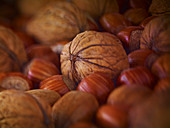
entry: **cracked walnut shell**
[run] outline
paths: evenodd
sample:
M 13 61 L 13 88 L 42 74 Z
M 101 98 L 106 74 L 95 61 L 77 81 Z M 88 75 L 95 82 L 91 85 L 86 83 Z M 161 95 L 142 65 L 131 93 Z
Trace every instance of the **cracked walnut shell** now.
M 123 70 L 129 67 L 129 64 L 126 52 L 123 48 L 122 44 L 119 39 L 115 36 L 109 33 L 103 32 L 89 31 L 85 31 L 85 32 L 78 34 L 72 41 L 65 45 L 62 51 L 61 56 L 61 70 L 62 74 L 68 77 L 75 82 L 79 82 L 85 77 L 96 71 L 104 72 L 108 74 L 111 78 L 115 79 L 118 74 Z

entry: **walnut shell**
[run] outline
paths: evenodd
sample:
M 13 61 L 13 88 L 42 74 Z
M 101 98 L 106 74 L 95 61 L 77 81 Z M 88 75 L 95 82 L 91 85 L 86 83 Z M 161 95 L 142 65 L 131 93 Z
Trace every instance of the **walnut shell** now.
M 140 40 L 140 48 L 145 49 L 151 49 L 157 52 L 170 52 L 170 35 L 169 37 L 170 29 L 170 15 L 165 15 L 163 16 L 162 16 L 155 18 L 148 23 L 145 27 Z
M 93 20 L 89 18 L 88 18 L 83 11 L 82 11 L 75 5 L 71 3 L 67 2 L 56 2 L 48 5 L 44 8 L 29 22 L 28 23 L 27 28 L 27 32 L 32 35 L 42 43 L 45 44 L 53 44 L 57 42 L 58 41 L 62 41 L 69 40 L 75 37 L 79 32 L 90 29 L 90 24 L 88 24 L 89 21 L 87 20 Z
M 11 90 L 8 90 L 0 92 L 0 127 L 7 128 L 53 128 L 53 125 L 50 118 L 51 114 L 51 107 L 47 104 L 39 99 L 37 99 L 29 94 L 22 92 L 24 91 Z
M 117 12 L 119 12 L 119 8 L 118 4 L 116 0 L 71 0 L 71 2 L 72 2 L 78 6 L 79 8 L 83 10 L 89 14 L 94 18 L 96 19 L 100 17 L 102 15 L 106 13 Z
M 54 103 L 61 97 L 60 94 L 52 90 L 44 89 L 35 89 L 31 90 L 25 92 L 40 98 L 47 102 L 48 103 L 49 103 L 52 107 Z
M 23 43 L 21 41 L 10 29 L 0 26 L 0 72 L 6 72 L 15 71 L 19 71 L 19 67 L 20 69 L 23 65 L 23 64 L 27 62 L 27 58 Z
M 129 64 L 126 52 L 123 48 L 122 44 L 119 39 L 115 36 L 109 33 L 103 32 L 90 31 L 86 31 L 84 32 L 79 34 L 69 43 L 65 45 L 62 51 L 61 56 L 61 70 L 62 74 L 68 77 L 72 80 L 78 82 L 79 82 L 86 76 L 96 71 L 104 72 L 107 73 L 110 77 L 114 79 L 121 71 L 129 67 Z
M 170 0 L 152 0 L 152 2 L 149 8 L 149 12 L 153 15 L 159 15 L 166 14 L 170 14 Z

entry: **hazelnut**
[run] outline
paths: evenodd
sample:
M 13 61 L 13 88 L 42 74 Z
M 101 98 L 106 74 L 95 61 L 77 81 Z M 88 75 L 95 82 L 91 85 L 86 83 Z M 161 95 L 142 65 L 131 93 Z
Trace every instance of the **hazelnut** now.
M 103 15 L 100 19 L 100 23 L 104 30 L 111 33 L 116 34 L 123 29 L 128 26 L 131 25 L 129 21 L 128 23 L 128 20 L 125 19 L 124 16 L 118 13 L 107 13 Z
M 54 75 L 52 76 L 47 78 L 40 82 L 40 89 L 46 89 L 53 90 L 57 92 L 61 95 L 63 95 L 72 90 L 76 88 L 76 86 L 73 81 L 72 81 L 68 78 L 62 75 Z
M 119 105 L 126 106 L 128 111 L 131 107 L 132 107 L 136 105 L 144 100 L 150 96 L 151 96 L 152 92 L 153 91 L 148 88 L 144 86 L 132 84 L 130 85 L 122 85 L 119 87 L 118 87 L 111 92 L 107 100 L 107 104 L 115 105 Z
M 130 84 L 137 84 L 145 86 L 149 88 L 153 88 L 154 87 L 156 82 L 156 78 L 152 73 L 152 72 L 145 67 L 141 66 L 136 67 L 127 69 L 122 72 L 121 73 L 117 80 L 117 84 L 119 85 L 124 84 L 132 85 Z
M 128 9 L 124 14 L 124 17 L 128 20 L 135 25 L 139 25 L 145 18 L 149 16 L 149 14 L 145 9 L 141 8 L 136 8 L 132 9 Z
M 164 54 L 160 56 L 152 65 L 151 70 L 153 73 L 154 74 L 160 78 L 162 78 L 169 77 L 170 75 L 170 61 L 169 57 L 170 59 L 170 54 Z
M 114 88 L 114 84 L 113 82 L 105 73 L 101 72 L 95 72 L 91 74 L 83 79 L 82 79 L 77 88 L 77 90 L 90 93 L 94 95 L 101 104 L 105 103 L 107 98 L 110 93 Z
M 139 49 L 137 50 L 136 50 L 128 54 L 128 58 L 130 66 L 130 67 L 145 66 L 145 62 L 147 58 L 150 54 L 154 53 L 154 51 L 149 49 Z
M 58 68 L 60 64 L 59 60 L 59 57 L 56 52 L 55 54 L 49 46 L 41 45 L 32 45 L 31 47 L 27 48 L 26 52 L 27 52 L 28 59 L 31 60 L 34 58 L 40 58 L 51 62 L 57 66 Z
M 140 40 L 143 30 L 140 26 L 129 26 L 123 29 L 119 32 L 117 34 L 118 38 L 122 41 L 124 48 L 128 51 L 126 52 L 131 52 L 140 48 Z
M 100 125 L 98 126 L 102 126 L 102 128 L 124 128 L 128 127 L 128 113 L 122 109 L 118 106 L 114 105 L 110 105 L 106 104 L 108 105 L 104 105 L 99 108 L 96 115 L 96 122 Z
M 116 0 L 96 0 L 98 1 L 94 0 L 69 0 L 76 5 L 81 9 L 87 13 L 93 18 L 96 20 L 97 20 L 101 17 L 100 16 L 106 13 L 117 12 L 119 11 L 119 7 Z
M 36 58 L 34 59 L 29 63 L 25 69 L 25 73 L 29 79 L 36 83 L 38 83 L 43 80 L 50 76 L 59 74 L 59 70 L 58 69 L 54 64 L 50 62 L 39 58 Z

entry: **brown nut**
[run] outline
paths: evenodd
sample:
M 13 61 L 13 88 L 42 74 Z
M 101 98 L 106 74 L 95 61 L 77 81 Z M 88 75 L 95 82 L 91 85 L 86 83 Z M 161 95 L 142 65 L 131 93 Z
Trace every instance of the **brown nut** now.
M 99 102 L 99 103 L 104 104 L 106 102 L 107 98 L 110 93 L 114 88 L 114 84 L 112 80 L 107 76 L 108 75 L 102 72 L 95 72 L 82 79 L 77 88 L 77 90 L 84 92 L 87 92 L 93 94 Z
M 155 86 L 156 82 L 156 78 L 152 73 L 152 72 L 145 67 L 143 66 L 138 66 L 136 67 L 127 69 L 122 72 L 121 73 L 117 80 L 117 84 L 119 85 L 126 84 L 130 85 L 133 84 L 137 84 L 145 86 L 149 88 L 153 88 Z
M 131 52 L 140 48 L 140 40 L 143 30 L 140 26 L 130 26 L 128 27 L 127 27 L 123 29 L 119 32 L 117 34 L 118 38 L 122 41 L 124 48 L 128 51 L 126 52 Z
M 165 55 L 161 55 L 152 65 L 151 71 L 157 76 L 161 79 L 162 78 L 169 77 L 170 75 L 170 54 L 163 54 Z
M 6 73 L 6 74 L 5 76 L 0 78 L 0 87 L 4 88 L 5 89 L 13 89 L 25 91 L 32 89 L 33 87 L 32 81 L 28 79 L 25 75 L 19 72 L 9 72 L 11 73 Z
M 77 122 L 82 121 L 89 121 L 91 122 L 93 117 L 95 114 L 99 106 L 97 101 L 95 97 L 92 95 L 91 94 L 79 91 L 70 91 L 58 100 L 53 106 L 52 111 L 52 115 L 55 125 L 55 127 L 61 128 L 66 128 Z
M 116 0 L 69 0 L 75 4 L 81 9 L 86 12 L 95 19 L 98 20 L 98 18 L 101 18 L 99 17 L 106 13 L 117 12 L 119 11 L 119 7 Z
M 100 20 L 99 20 L 101 25 L 104 30 L 111 33 L 116 34 L 120 31 L 126 27 L 131 25 L 131 24 L 127 19 L 126 20 L 124 16 L 118 13 L 108 13 L 104 14 L 101 18 L 100 16 Z
M 149 12 L 153 15 L 159 15 L 170 14 L 170 7 L 169 4 L 170 6 L 170 1 L 168 0 L 160 0 L 162 1 L 156 0 L 152 0 L 152 2 L 149 8 Z
M 144 86 L 131 84 L 132 85 L 123 85 L 117 88 L 111 92 L 107 100 L 107 104 L 116 105 L 123 105 L 130 109 L 132 107 L 141 102 L 150 96 L 151 96 L 152 92 L 150 89 Z
M 129 20 L 129 21 L 135 25 L 139 25 L 145 18 L 149 16 L 149 14 L 145 9 L 141 8 L 135 8 L 133 9 L 129 9 L 124 13 L 124 17 Z
M 80 82 L 84 77 L 91 74 L 96 71 L 103 72 L 109 75 L 110 78 L 115 79 L 116 76 L 123 70 L 129 67 L 129 63 L 128 60 L 127 55 L 119 39 L 115 36 L 109 33 L 103 32 L 90 31 L 86 31 L 84 32 L 79 34 L 69 43 L 65 45 L 63 49 L 60 57 L 61 59 L 61 70 L 62 74 L 66 76 L 72 80 L 76 82 Z
M 157 91 L 161 91 L 159 92 L 167 90 L 167 88 L 170 88 L 170 77 L 166 77 L 164 78 L 159 80 L 157 84 L 155 86 L 154 90 Z
M 124 110 L 122 109 L 117 105 L 118 106 L 114 105 L 110 105 L 106 104 L 108 105 L 104 105 L 99 108 L 96 115 L 96 121 L 99 125 L 100 126 L 103 128 L 124 128 L 128 127 L 128 113 Z
M 50 62 L 39 58 L 36 58 L 32 60 L 27 66 L 25 70 L 26 70 L 25 73 L 29 79 L 36 83 L 38 83 L 43 80 L 50 76 L 59 74 L 59 70 L 58 69 L 54 64 Z
M 140 25 L 142 28 L 146 28 L 144 27 L 152 20 L 158 16 L 150 16 L 146 18 L 140 23 Z
M 42 89 L 34 89 L 32 90 L 26 91 L 26 93 L 28 93 L 39 98 L 43 100 L 50 105 L 53 106 L 54 103 L 58 101 L 61 96 L 60 95 L 60 94 L 52 90 Z
M 149 49 L 139 49 L 137 50 L 136 50 L 128 54 L 128 58 L 130 66 L 130 67 L 145 66 L 145 62 L 147 58 L 150 54 L 154 53 L 154 51 Z
M 27 48 L 26 52 L 27 52 L 28 59 L 31 60 L 34 58 L 40 58 L 51 62 L 57 66 L 58 68 L 60 64 L 59 60 L 59 57 L 56 52 L 55 54 L 49 46 L 41 45 L 32 45 L 31 47 Z
M 34 36 L 41 44 L 53 44 L 59 41 L 71 40 L 72 39 L 79 33 L 86 30 L 90 30 L 94 28 L 95 27 L 90 28 L 92 23 L 97 26 L 97 25 L 93 19 L 88 16 L 74 4 L 70 2 L 64 1 L 57 2 L 51 3 L 46 6 L 29 21 L 26 27 L 26 31 L 30 34 Z M 91 22 L 88 21 L 90 20 Z
M 10 29 L 0 26 L 0 72 L 6 72 L 17 71 L 21 71 L 22 66 L 27 62 L 27 58 L 23 43 L 21 41 L 15 34 L 15 33 L 10 30 Z
M 76 86 L 73 81 L 72 81 L 68 78 L 66 76 L 60 75 L 54 75 L 52 76 L 47 78 L 40 82 L 40 89 L 46 89 L 53 90 L 59 93 L 61 96 L 72 90 L 76 88 Z
M 157 52 L 163 53 L 166 52 L 168 52 L 169 54 L 170 50 L 170 38 L 169 34 L 170 28 L 170 16 L 168 15 L 163 15 L 165 16 L 160 16 L 155 18 L 148 23 L 144 29 L 144 30 L 141 37 L 140 42 L 140 48 L 143 49 L 151 49 Z
M 152 1 L 153 0 L 129 0 L 130 7 L 135 8 L 144 8 L 144 9 L 148 10 L 149 7 Z
M 54 128 L 53 125 L 54 127 L 51 117 L 51 107 L 46 103 L 41 100 L 36 98 L 29 94 L 22 92 L 24 91 L 12 90 L 8 90 L 0 92 L 0 126 L 5 128 L 9 127 L 8 128 L 12 127 L 13 128 Z

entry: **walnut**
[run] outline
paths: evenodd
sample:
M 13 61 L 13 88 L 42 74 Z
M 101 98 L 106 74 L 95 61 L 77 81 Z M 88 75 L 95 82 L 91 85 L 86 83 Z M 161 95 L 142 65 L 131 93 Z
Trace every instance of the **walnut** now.
M 45 102 L 32 96 L 32 95 L 22 92 L 24 91 L 10 90 L 6 90 L 1 92 L 0 93 L 0 127 L 5 128 L 53 128 L 54 125 L 53 124 L 51 120 L 51 107 Z
M 21 41 L 10 29 L 0 26 L 0 72 L 6 72 L 15 71 L 19 71 L 23 64 L 27 62 L 27 58 L 23 43 Z
M 118 74 L 123 70 L 129 67 L 129 64 L 126 52 L 123 48 L 122 44 L 119 39 L 115 36 L 109 33 L 103 32 L 89 31 L 85 31 L 85 32 L 78 34 L 72 41 L 65 45 L 62 51 L 61 56 L 61 70 L 62 74 L 68 77 L 72 80 L 78 82 L 84 78 L 86 76 L 96 71 L 99 71 L 107 73 L 110 77 L 111 78 L 115 79 Z
M 117 1 L 118 0 L 71 0 L 71 2 L 72 2 L 78 6 L 79 8 L 83 10 L 89 14 L 94 18 L 97 19 L 102 15 L 106 13 L 117 12 L 119 12 L 119 7 Z
M 94 26 L 92 24 L 96 25 L 94 21 L 92 21 L 92 19 L 87 17 L 84 12 L 80 10 L 77 6 L 71 3 L 67 2 L 57 2 L 49 4 L 46 7 L 41 10 L 40 11 L 30 22 L 28 22 L 27 28 L 27 32 L 32 35 L 37 39 L 43 44 L 53 44 L 57 42 L 57 41 L 61 41 L 70 40 L 75 37 L 78 33 L 85 30 L 89 30 L 89 29 Z
M 152 2 L 149 8 L 149 12 L 153 15 L 159 15 L 166 14 L 170 14 L 170 0 L 152 0 Z
M 159 53 L 166 52 L 170 52 L 170 38 L 169 34 L 170 30 L 170 15 L 166 15 L 162 16 L 155 18 L 148 23 L 145 27 L 140 40 L 140 48 L 145 49 L 151 49 L 157 52 L 161 52 Z

